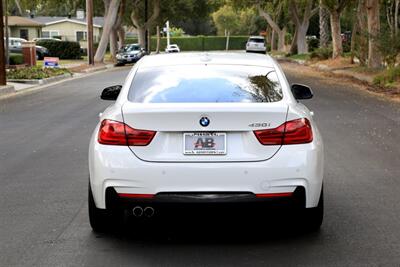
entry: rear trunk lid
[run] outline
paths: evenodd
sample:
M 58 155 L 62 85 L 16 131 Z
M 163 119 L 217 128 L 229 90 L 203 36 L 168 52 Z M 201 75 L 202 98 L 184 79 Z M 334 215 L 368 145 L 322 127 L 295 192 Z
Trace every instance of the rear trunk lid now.
M 217 162 L 260 161 L 270 159 L 279 150 L 280 145 L 263 146 L 256 138 L 253 131 L 258 129 L 275 128 L 282 124 L 286 121 L 288 109 L 286 102 L 281 101 L 273 103 L 140 103 L 126 102 L 122 108 L 124 122 L 131 127 L 136 129 L 157 131 L 156 135 L 148 146 L 130 146 L 131 151 L 141 160 L 153 162 Z M 216 133 L 220 136 L 216 140 L 217 146 L 222 146 L 225 153 L 215 154 L 190 154 L 197 145 L 200 137 L 200 142 L 207 141 L 206 137 Z M 210 124 L 205 127 L 200 124 L 201 118 L 207 118 Z

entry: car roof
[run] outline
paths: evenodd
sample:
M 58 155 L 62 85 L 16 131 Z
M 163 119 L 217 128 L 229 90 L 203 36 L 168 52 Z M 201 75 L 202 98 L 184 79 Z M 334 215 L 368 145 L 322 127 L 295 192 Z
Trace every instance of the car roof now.
M 262 36 L 250 36 L 249 39 L 266 39 Z
M 145 57 L 140 60 L 140 68 L 143 67 L 171 66 L 188 65 L 213 64 L 214 65 L 241 65 L 258 66 L 274 68 L 275 64 L 273 59 L 267 55 L 248 53 L 226 52 L 183 52 L 185 53 L 171 54 L 162 54 L 150 55 Z

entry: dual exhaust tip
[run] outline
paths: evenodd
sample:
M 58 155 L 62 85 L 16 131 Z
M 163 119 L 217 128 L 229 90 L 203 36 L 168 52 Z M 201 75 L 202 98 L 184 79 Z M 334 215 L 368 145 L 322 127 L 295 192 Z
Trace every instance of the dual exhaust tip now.
M 155 210 L 151 207 L 147 207 L 143 208 L 139 206 L 135 206 L 132 211 L 134 216 L 137 217 L 141 217 L 143 216 L 149 218 L 153 216 L 155 212 Z

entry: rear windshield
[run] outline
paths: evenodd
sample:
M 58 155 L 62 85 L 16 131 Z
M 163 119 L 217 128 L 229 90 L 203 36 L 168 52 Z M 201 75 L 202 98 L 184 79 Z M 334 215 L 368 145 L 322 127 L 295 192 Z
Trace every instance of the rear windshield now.
M 126 46 L 121 49 L 123 52 L 127 52 L 136 51 L 140 49 L 140 46 L 136 45 L 129 45 L 131 46 Z
M 140 103 L 189 103 L 242 102 L 276 102 L 282 99 L 282 92 L 280 84 L 275 71 L 271 68 L 248 66 L 205 65 L 204 65 L 186 65 L 182 66 L 170 66 L 150 68 L 139 68 L 132 82 L 128 96 L 129 101 Z
M 264 39 L 258 38 L 251 38 L 250 37 L 249 42 L 261 43 L 264 43 Z

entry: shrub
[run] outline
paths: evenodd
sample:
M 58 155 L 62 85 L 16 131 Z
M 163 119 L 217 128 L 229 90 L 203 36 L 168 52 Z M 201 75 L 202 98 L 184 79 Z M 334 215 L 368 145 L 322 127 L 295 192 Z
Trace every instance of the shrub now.
M 319 39 L 315 38 L 311 38 L 307 40 L 309 51 L 313 51 L 319 47 Z
M 396 63 L 396 59 L 399 54 L 400 56 L 400 33 L 395 34 L 385 27 L 384 26 L 379 35 L 376 39 L 378 46 L 378 48 L 382 56 L 384 61 L 389 67 L 389 68 L 393 68 Z
M 45 40 L 41 40 L 37 42 L 37 45 L 42 46 L 47 48 L 49 52 L 49 56 L 55 57 L 59 57 L 61 59 L 80 59 L 81 57 L 80 45 L 78 42 L 66 41 L 59 41 Z
M 19 69 L 11 69 L 7 74 L 7 79 L 42 79 L 57 76 L 68 73 L 70 73 L 70 71 L 66 69 L 62 68 L 44 68 L 37 66 L 33 66 L 35 67 L 30 67 Z
M 20 54 L 11 53 L 9 57 L 9 61 L 10 65 L 19 65 L 24 63 L 23 56 L 24 55 Z
M 332 57 L 332 52 L 333 54 L 332 48 L 318 48 L 310 53 L 310 58 L 313 59 L 324 60 L 328 59 Z
M 380 74 L 375 77 L 374 78 L 373 82 L 375 85 L 384 86 L 389 86 L 395 82 L 398 81 L 400 81 L 400 66 L 396 66 L 398 67 L 393 67 L 386 70 L 381 74 Z

